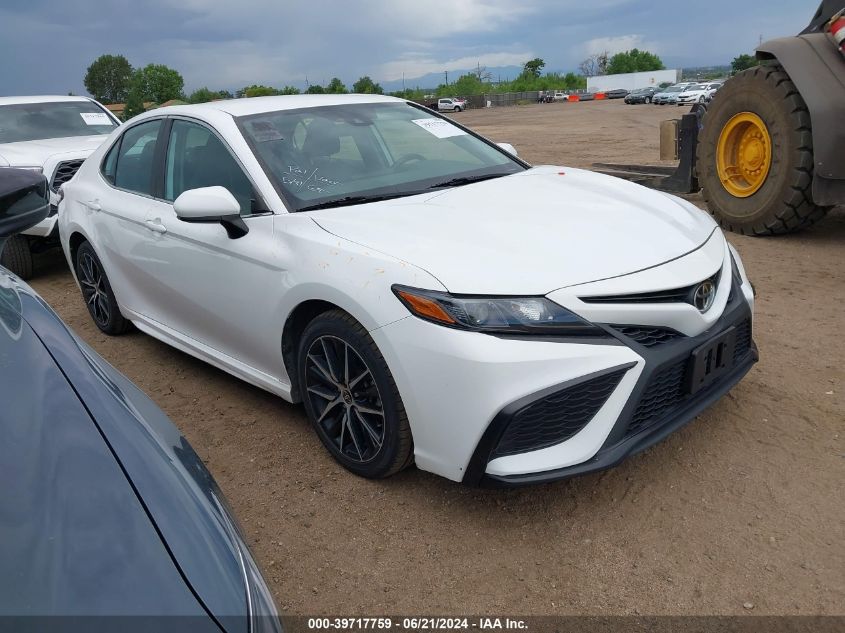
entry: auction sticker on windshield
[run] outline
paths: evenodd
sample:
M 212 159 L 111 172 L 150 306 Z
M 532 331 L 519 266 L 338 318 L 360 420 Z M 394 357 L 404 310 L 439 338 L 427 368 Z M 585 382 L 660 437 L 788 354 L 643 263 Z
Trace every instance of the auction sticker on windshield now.
M 438 138 L 446 138 L 468 134 L 463 130 L 445 120 L 433 118 L 425 118 L 412 120 L 413 123 L 426 130 Z
M 86 124 L 90 126 L 100 126 L 105 125 L 109 126 L 113 125 L 112 120 L 104 113 L 80 113 L 80 115 Z

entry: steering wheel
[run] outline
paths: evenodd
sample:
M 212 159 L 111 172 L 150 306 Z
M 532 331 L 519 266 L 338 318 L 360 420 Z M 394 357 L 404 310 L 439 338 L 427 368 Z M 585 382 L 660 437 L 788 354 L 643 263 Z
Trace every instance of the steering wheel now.
M 397 159 L 394 164 L 394 168 L 398 168 L 405 165 L 407 163 L 413 161 L 422 161 L 426 160 L 425 157 L 417 153 L 409 153 Z

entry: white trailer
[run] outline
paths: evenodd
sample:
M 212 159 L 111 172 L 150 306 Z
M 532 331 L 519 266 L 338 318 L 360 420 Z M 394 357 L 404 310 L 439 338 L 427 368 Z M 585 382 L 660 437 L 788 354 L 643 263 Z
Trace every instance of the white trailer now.
M 633 90 L 638 88 L 655 87 L 662 83 L 674 84 L 680 81 L 681 70 L 664 70 L 610 75 L 604 75 L 587 78 L 587 91 L 592 92 L 598 92 L 619 89 Z

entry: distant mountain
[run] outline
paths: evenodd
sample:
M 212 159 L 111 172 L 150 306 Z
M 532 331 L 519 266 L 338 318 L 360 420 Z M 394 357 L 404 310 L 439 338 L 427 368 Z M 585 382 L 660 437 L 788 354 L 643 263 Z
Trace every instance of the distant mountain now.
M 439 73 L 431 73 L 418 77 L 406 77 L 404 83 L 405 88 L 412 89 L 418 88 L 423 89 L 434 89 L 441 84 L 445 83 L 446 77 L 443 71 Z M 487 67 L 487 72 L 491 73 L 493 82 L 510 80 L 518 76 L 523 68 L 519 66 L 506 66 L 504 67 Z M 400 79 L 391 81 L 378 81 L 386 93 L 402 90 L 404 81 Z M 474 67 L 460 70 L 448 70 L 448 77 L 450 83 L 462 75 L 473 72 Z

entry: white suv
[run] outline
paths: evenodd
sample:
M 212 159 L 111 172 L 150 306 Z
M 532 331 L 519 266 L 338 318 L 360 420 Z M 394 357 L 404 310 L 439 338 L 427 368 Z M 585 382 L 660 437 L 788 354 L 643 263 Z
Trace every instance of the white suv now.
M 10 238 L 3 253 L 2 264 L 26 280 L 32 273 L 32 252 L 54 245 L 58 246 L 57 235 L 57 195 L 58 187 L 72 178 L 83 162 L 107 137 L 121 123 L 105 107 L 90 98 L 66 96 L 0 97 L 0 167 L 11 167 L 29 169 L 43 173 L 47 178 L 51 191 L 51 211 L 47 218 L 22 234 Z

